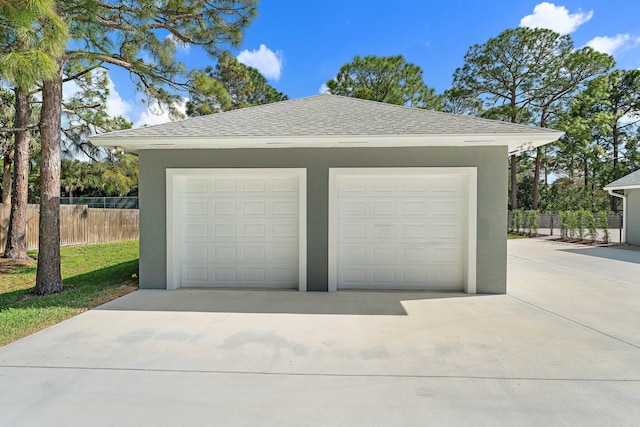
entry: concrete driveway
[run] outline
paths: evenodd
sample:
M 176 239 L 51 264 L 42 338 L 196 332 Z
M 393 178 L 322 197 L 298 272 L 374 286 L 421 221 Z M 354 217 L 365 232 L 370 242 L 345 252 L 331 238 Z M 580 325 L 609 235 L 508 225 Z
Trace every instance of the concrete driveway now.
M 473 296 L 451 293 L 340 292 L 333 294 L 274 291 L 139 291 L 0 349 L 0 426 L 144 426 L 303 426 L 416 426 L 420 425 L 529 426 L 551 425 L 636 426 L 640 417 L 640 252 L 608 248 L 588 248 L 536 239 L 509 241 L 509 295 Z

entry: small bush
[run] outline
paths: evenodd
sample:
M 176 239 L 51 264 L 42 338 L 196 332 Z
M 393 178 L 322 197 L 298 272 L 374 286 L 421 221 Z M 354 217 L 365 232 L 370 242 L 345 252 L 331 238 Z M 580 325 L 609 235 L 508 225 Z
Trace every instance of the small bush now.
M 567 225 L 568 237 L 573 239 L 577 237 L 577 231 L 578 225 L 577 220 L 577 216 L 576 212 L 572 211 L 565 211 L 566 216 L 567 220 Z
M 512 210 L 513 229 L 517 235 L 520 231 L 521 222 L 522 216 L 522 211 L 518 210 L 514 210 L 513 212 Z
M 603 231 L 603 241 L 606 243 L 610 242 L 609 241 L 609 237 L 608 222 L 607 213 L 604 211 L 600 211 L 598 217 L 598 227 L 602 229 Z
M 560 225 L 559 223 L 559 225 L 561 236 L 564 239 L 568 237 L 568 220 L 567 211 L 561 211 L 558 213 Z
M 592 218 L 592 214 L 588 211 L 584 209 L 581 209 L 573 214 L 577 215 L 576 216 L 577 236 L 579 240 L 584 240 L 586 236 L 586 233 L 588 229 L 590 218 Z
M 530 235 L 534 235 L 534 236 L 538 234 L 539 224 L 539 212 L 536 210 L 530 210 L 526 212 L 528 219 L 528 234 Z
M 530 219 L 528 213 L 528 212 L 523 210 L 522 212 L 521 210 L 521 220 L 522 234 L 527 234 L 529 229 L 530 229 L 530 223 L 529 225 Z
M 592 213 L 589 213 L 588 217 L 587 218 L 587 234 L 589 238 L 592 242 L 596 242 L 598 238 L 597 226 L 597 222 L 596 219 Z

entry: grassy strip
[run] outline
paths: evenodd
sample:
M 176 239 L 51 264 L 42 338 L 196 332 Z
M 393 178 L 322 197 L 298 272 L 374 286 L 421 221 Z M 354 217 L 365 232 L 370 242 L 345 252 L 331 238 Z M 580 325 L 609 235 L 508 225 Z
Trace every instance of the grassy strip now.
M 0 266 L 0 346 L 24 337 L 126 294 L 137 289 L 138 257 L 138 241 L 127 241 L 107 244 L 66 247 L 61 249 L 61 266 L 64 285 L 64 292 L 39 298 L 33 294 L 37 262 L 27 263 L 3 260 Z M 38 253 L 29 253 L 34 259 Z
M 529 237 L 525 235 L 514 234 L 510 234 L 510 232 L 507 236 L 507 239 L 525 239 Z

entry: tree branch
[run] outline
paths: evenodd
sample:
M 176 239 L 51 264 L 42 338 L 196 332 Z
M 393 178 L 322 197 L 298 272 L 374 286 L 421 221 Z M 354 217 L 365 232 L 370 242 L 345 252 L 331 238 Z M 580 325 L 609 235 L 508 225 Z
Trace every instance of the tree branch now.
M 21 132 L 33 129 L 34 128 L 38 127 L 39 124 L 33 124 L 29 126 L 21 128 L 0 128 L 0 133 L 10 133 Z
M 65 113 L 78 115 L 78 111 L 83 110 L 97 108 L 101 106 L 103 104 L 98 103 L 97 104 L 89 105 L 79 106 L 73 109 L 66 108 L 62 108 L 62 110 L 61 111 Z
M 76 74 L 69 76 L 68 76 L 62 80 L 63 83 L 74 80 L 98 68 L 102 68 L 102 64 L 98 64 L 98 65 L 90 67 Z

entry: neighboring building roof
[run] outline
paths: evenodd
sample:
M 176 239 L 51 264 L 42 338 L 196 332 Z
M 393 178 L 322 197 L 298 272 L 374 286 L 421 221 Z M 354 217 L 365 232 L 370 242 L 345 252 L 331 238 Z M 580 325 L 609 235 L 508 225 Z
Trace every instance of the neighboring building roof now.
M 105 146 L 120 146 L 131 150 L 173 148 L 235 148 L 273 145 L 292 146 L 328 146 L 356 144 L 361 147 L 365 142 L 371 146 L 456 146 L 479 145 L 509 145 L 510 151 L 532 148 L 557 140 L 563 133 L 555 130 L 413 108 L 341 96 L 323 94 L 310 97 L 252 107 L 151 126 L 99 135 L 91 138 L 94 143 Z
M 640 188 L 640 170 L 631 173 L 611 183 L 604 187 L 605 190 L 616 190 L 636 188 Z

